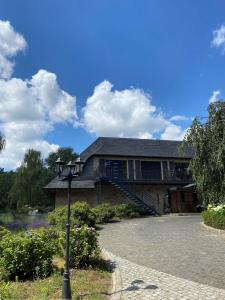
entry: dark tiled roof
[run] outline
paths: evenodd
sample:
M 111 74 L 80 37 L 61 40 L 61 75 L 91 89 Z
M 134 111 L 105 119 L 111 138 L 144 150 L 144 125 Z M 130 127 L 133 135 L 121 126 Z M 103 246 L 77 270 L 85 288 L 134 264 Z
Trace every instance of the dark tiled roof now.
M 76 179 L 74 178 L 71 184 L 71 188 L 94 188 L 95 186 L 95 180 L 88 179 L 80 177 L 78 178 L 80 179 L 76 178 Z M 67 189 L 68 185 L 68 183 L 69 182 L 60 180 L 56 177 L 47 184 L 44 188 L 45 189 Z
M 95 155 L 125 156 L 146 157 L 171 158 L 192 158 L 194 154 L 194 150 L 190 147 L 185 149 L 183 156 L 179 153 L 178 149 L 181 144 L 181 141 L 161 140 L 142 139 L 124 138 L 118 138 L 100 137 L 85 150 L 80 155 L 83 160 L 87 160 L 90 156 Z

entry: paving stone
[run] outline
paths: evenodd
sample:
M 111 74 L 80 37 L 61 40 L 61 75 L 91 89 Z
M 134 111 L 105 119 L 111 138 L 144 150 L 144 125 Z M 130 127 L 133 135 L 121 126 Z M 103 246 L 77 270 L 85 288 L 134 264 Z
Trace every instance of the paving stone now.
M 116 223 L 108 224 L 100 232 L 100 242 L 105 249 L 118 256 L 133 262 L 139 265 L 145 266 L 156 270 L 182 278 L 223 289 L 225 286 L 225 240 L 220 236 L 208 230 L 201 225 L 202 220 L 200 215 L 191 215 L 189 216 L 174 216 L 152 217 L 125 221 Z
M 147 299 L 158 300 L 225 300 L 225 241 L 214 233 L 212 234 L 202 226 L 200 216 L 192 216 L 190 217 L 162 217 L 165 222 L 161 222 L 154 221 L 158 218 L 152 218 L 133 220 L 114 224 L 110 224 L 104 227 L 100 234 L 100 242 L 116 266 L 115 289 L 112 295 L 112 299 L 122 299 L 143 300 Z M 158 227 L 159 224 L 164 226 Z
M 147 267 L 141 266 L 122 258 L 116 256 L 111 253 L 107 252 L 107 255 L 114 263 L 119 272 L 114 280 L 121 282 L 119 283 L 121 284 L 115 283 L 117 287 L 111 295 L 113 300 L 115 294 L 120 296 L 116 299 L 146 300 L 148 299 L 157 300 L 210 300 L 214 299 L 219 300 L 225 300 L 225 290 L 212 287 L 178 277 L 155 270 Z M 135 270 L 135 272 L 130 272 L 131 268 Z

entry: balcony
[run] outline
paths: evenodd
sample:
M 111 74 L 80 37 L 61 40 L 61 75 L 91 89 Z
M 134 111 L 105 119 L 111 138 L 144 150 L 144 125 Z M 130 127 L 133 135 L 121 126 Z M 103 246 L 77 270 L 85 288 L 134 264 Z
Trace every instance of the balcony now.
M 99 171 L 98 177 L 103 178 L 108 178 L 112 179 L 116 181 L 125 182 L 129 182 L 159 184 L 188 184 L 192 182 L 192 178 L 188 170 L 188 163 L 177 163 L 171 164 L 169 169 L 167 164 L 162 164 L 159 162 L 142 161 L 135 164 L 135 168 L 129 168 L 129 164 L 127 167 L 126 161 L 114 160 L 104 160 Z

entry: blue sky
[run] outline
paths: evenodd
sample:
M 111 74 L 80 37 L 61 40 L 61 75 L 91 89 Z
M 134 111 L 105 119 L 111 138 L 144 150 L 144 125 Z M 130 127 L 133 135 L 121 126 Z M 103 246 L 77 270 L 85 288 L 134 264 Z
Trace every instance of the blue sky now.
M 1 155 L 0 164 L 7 168 L 18 166 L 26 147 L 36 147 L 42 150 L 44 155 L 57 146 L 72 146 L 78 152 L 82 150 L 99 135 L 180 139 L 190 124 L 193 116 L 199 115 L 206 116 L 210 97 L 224 97 L 225 62 L 223 32 L 225 1 L 163 0 L 114 0 L 70 1 L 48 0 L 42 1 L 0 0 L 0 20 L 10 22 L 12 30 L 23 38 L 26 44 L 18 44 L 15 52 L 9 55 L 4 54 L 7 60 L 14 61 L 13 73 L 0 79 L 8 82 L 6 90 L 16 88 L 8 83 L 14 78 L 31 81 L 32 76 L 38 74 L 35 83 L 27 83 L 26 94 L 32 85 L 32 95 L 37 95 L 37 81 L 47 77 L 46 73 L 38 73 L 39 69 L 56 75 L 58 87 L 69 95 L 68 110 L 74 109 L 74 114 L 66 113 L 63 118 L 48 116 L 49 112 L 45 111 L 44 120 L 48 127 L 35 135 L 36 129 L 30 134 L 33 138 L 20 137 L 18 144 L 23 149 L 18 152 L 11 153 L 10 143 L 15 145 L 18 137 L 9 141 L 9 147 Z M 12 124 L 16 109 L 16 104 L 13 110 L 9 109 L 7 117 L 0 115 L 2 126 L 1 130 L 7 137 L 12 129 L 18 130 L 15 124 L 19 124 L 20 128 L 29 127 L 36 128 L 34 123 L 28 126 L 28 116 L 21 117 Z M 60 110 L 58 102 L 65 100 L 63 94 L 56 93 L 55 110 Z M 39 102 L 39 95 L 35 101 L 31 100 L 30 105 L 23 107 L 28 112 Z M 4 106 L 8 101 L 19 101 L 15 95 L 15 100 L 9 99 L 5 95 Z M 50 84 L 56 81 L 52 76 Z M 43 94 L 40 87 L 38 93 Z M 45 110 L 52 109 L 49 105 Z M 39 148 L 38 142 L 43 143 Z M 41 101 L 46 102 L 44 97 Z

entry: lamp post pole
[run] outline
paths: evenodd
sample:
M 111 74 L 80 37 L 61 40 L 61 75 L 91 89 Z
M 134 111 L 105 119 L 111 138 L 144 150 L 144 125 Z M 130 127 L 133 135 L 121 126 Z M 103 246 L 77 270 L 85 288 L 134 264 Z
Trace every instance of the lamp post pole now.
M 71 184 L 73 176 L 73 175 L 70 169 L 67 178 L 68 182 L 68 186 L 67 213 L 66 233 L 66 249 L 65 266 L 63 283 L 62 294 L 62 300 L 71 300 L 71 293 L 70 280 L 69 261 L 69 251 L 70 246 L 69 242 L 70 234 L 70 217 L 71 211 L 70 213 L 71 197 Z
M 67 164 L 68 170 L 69 171 L 66 175 L 61 177 L 61 176 L 63 169 L 64 162 L 60 160 L 60 158 L 59 157 L 55 163 L 57 168 L 58 178 L 60 180 L 69 182 L 68 183 L 67 189 L 68 187 L 67 207 L 67 211 L 66 232 L 66 239 L 65 260 L 65 265 L 63 282 L 62 293 L 62 300 L 70 300 L 72 299 L 71 295 L 70 276 L 69 266 L 70 246 L 70 220 L 71 208 L 70 210 L 71 202 L 71 185 L 73 178 L 73 177 L 78 176 L 81 174 L 82 168 L 84 164 L 84 162 L 80 161 L 80 158 L 77 159 L 75 163 L 71 162 L 71 161 Z M 75 172 L 76 168 L 77 165 L 78 169 L 78 172 Z

